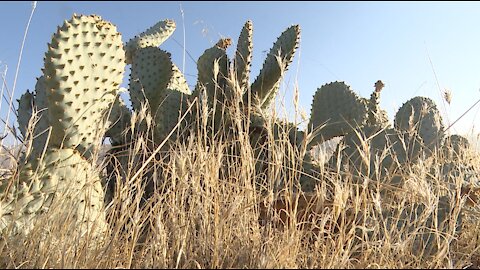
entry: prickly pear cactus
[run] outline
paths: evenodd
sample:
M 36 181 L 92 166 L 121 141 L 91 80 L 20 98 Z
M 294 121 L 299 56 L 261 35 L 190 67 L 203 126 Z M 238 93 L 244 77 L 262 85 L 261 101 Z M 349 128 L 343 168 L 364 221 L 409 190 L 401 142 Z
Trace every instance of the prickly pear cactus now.
M 204 51 L 204 52 L 199 58 L 197 62 L 198 77 L 194 92 L 195 96 L 199 96 L 203 92 L 205 93 L 208 104 L 211 109 L 214 105 L 215 100 L 218 104 L 214 106 L 220 107 L 224 106 L 226 100 L 230 100 L 233 96 L 227 92 L 226 79 L 229 75 L 229 69 L 230 61 L 226 53 L 226 50 L 231 43 L 231 39 L 220 39 L 214 46 Z
M 253 28 L 253 24 L 249 19 L 244 25 L 238 39 L 236 52 L 234 60 L 234 69 L 236 73 L 236 78 L 239 84 L 239 87 L 243 90 L 248 91 L 247 87 L 249 86 L 250 72 L 252 56 L 253 48 L 252 42 Z
M 69 21 L 65 21 L 53 36 L 45 57 L 44 75 L 38 79 L 33 105 L 37 108 L 48 108 L 43 113 L 44 122 L 40 122 L 40 126 L 51 126 L 52 130 L 44 156 L 34 155 L 20 169 L 18 183 L 8 181 L 2 183 L 2 194 L 8 199 L 0 202 L 2 229 L 8 228 L 15 233 L 28 233 L 39 216 L 52 208 L 59 208 L 50 211 L 51 221 L 72 221 L 74 229 L 82 233 L 93 232 L 92 228 L 101 233 L 107 228 L 103 208 L 104 195 L 99 174 L 90 158 L 103 137 L 107 121 L 108 111 L 116 99 L 118 87 L 121 83 L 125 65 L 123 46 L 120 35 L 115 26 L 95 15 L 88 16 L 74 15 Z M 24 125 L 25 121 L 20 119 L 20 125 Z M 34 141 L 34 148 L 40 147 Z M 26 100 L 20 100 L 23 105 Z
M 384 86 L 384 83 L 380 80 L 378 80 L 375 84 L 375 89 L 372 93 L 370 99 L 367 103 L 368 111 L 368 120 L 367 118 L 368 123 L 367 124 L 371 126 L 376 126 L 376 125 L 384 127 L 389 126 L 389 123 L 388 116 L 385 110 L 381 109 L 379 104 L 380 102 L 380 93 Z
M 269 107 L 271 102 L 275 97 L 279 89 L 281 79 L 284 73 L 292 61 L 300 40 L 300 27 L 297 25 L 293 25 L 285 30 L 279 37 L 270 50 L 259 74 L 251 86 L 251 93 L 253 100 L 258 97 L 260 107 L 264 109 Z
M 21 96 L 19 100 L 18 119 L 19 128 L 25 140 L 26 139 L 32 142 L 31 150 L 33 157 L 37 157 L 43 152 L 44 148 L 47 144 L 47 140 L 49 136 L 49 132 L 50 126 L 48 118 L 45 82 L 44 76 L 40 76 L 37 80 L 34 93 L 30 93 L 29 91 Z M 27 134 L 27 130 L 29 123 L 32 120 L 34 127 L 33 132 Z M 28 136 L 31 136 L 32 140 L 29 140 Z M 30 118 L 35 115 L 35 119 Z
M 102 20 L 99 16 L 74 16 L 70 21 L 66 21 L 53 36 L 45 57 L 44 73 L 48 103 L 49 122 L 52 127 L 52 131 L 49 145 L 58 148 L 75 148 L 88 157 L 98 139 L 102 137 L 101 130 L 105 128 L 106 117 L 105 113 L 116 98 L 116 93 L 122 81 L 125 65 L 125 54 L 120 34 L 116 31 L 116 27 L 110 23 Z
M 328 163 L 329 168 L 337 168 L 339 160 L 341 165 L 341 170 L 347 170 L 355 175 L 354 182 L 362 182 L 365 176 L 369 176 L 372 179 L 379 180 L 394 185 L 400 185 L 399 178 L 387 178 L 392 175 L 399 169 L 397 164 L 405 164 L 413 159 L 412 154 L 420 152 L 419 148 L 413 148 L 419 144 L 407 145 L 404 144 L 409 135 L 391 128 L 379 128 L 379 126 L 372 126 L 366 125 L 344 136 Z
M 34 95 L 27 90 L 27 92 L 22 95 L 19 100 L 17 100 L 19 104 L 17 112 L 18 116 L 19 129 L 24 138 L 28 137 L 27 136 L 27 130 L 29 123 L 30 120 L 32 116 L 33 105 Z
M 156 24 L 148 29 L 144 32 L 137 36 L 129 40 L 124 46 L 126 55 L 125 54 L 125 59 L 127 64 L 132 64 L 132 57 L 139 49 L 149 47 L 158 47 L 167 39 L 172 35 L 176 28 L 175 21 L 166 19 L 168 20 L 161 21 Z
M 29 163 L 21 172 L 19 185 L 11 187 L 6 200 L 0 204 L 1 214 L 0 230 L 11 229 L 14 234 L 26 234 L 34 227 L 36 218 L 41 214 L 47 212 L 51 207 L 55 208 L 50 212 L 49 219 L 61 221 L 71 220 L 76 228 L 82 232 L 91 232 L 94 225 L 96 233 L 101 233 L 106 229 L 105 217 L 103 209 L 103 201 L 104 195 L 103 190 L 98 172 L 93 168 L 93 164 L 84 159 L 78 151 L 71 149 L 48 149 L 43 160 L 38 158 Z M 4 195 L 7 190 L 9 183 L 3 183 L 1 190 Z
M 443 181 L 450 184 L 449 185 L 454 189 L 460 179 L 461 187 L 461 192 L 462 196 L 466 196 L 466 205 L 470 207 L 473 206 L 477 206 L 480 201 L 480 172 L 475 167 L 477 154 L 471 151 L 472 150 L 468 139 L 460 135 L 454 134 L 446 137 L 440 149 L 439 159 L 435 162 L 431 169 L 431 175 L 440 175 Z M 439 169 L 439 172 L 434 171 Z
M 156 47 L 147 47 L 137 51 L 133 58 L 132 69 L 130 80 L 130 93 L 133 107 L 135 111 L 140 111 L 142 104 L 147 103 L 150 113 L 154 118 L 155 125 L 154 140 L 156 144 L 160 144 L 177 123 L 181 115 L 187 109 L 187 97 L 191 92 L 183 75 L 173 62 L 170 59 L 170 54 Z
M 384 211 L 386 231 L 390 231 L 396 228 L 399 232 L 406 233 L 411 236 L 415 236 L 410 240 L 413 240 L 412 245 L 412 253 L 416 255 L 427 256 L 433 255 L 438 252 L 438 246 L 443 237 L 438 237 L 438 232 L 449 234 L 453 232 L 457 233 L 462 230 L 463 214 L 452 208 L 451 200 L 450 196 L 441 196 L 438 200 L 434 207 L 420 203 L 413 203 L 402 209 L 396 209 L 393 211 Z M 419 220 L 425 221 L 421 223 L 423 229 L 419 229 Z
M 316 91 L 313 99 L 311 115 L 310 121 L 308 126 L 311 131 L 321 128 L 318 135 L 311 143 L 312 145 L 326 141 L 335 137 L 344 135 L 352 132 L 355 128 L 364 124 L 366 120 L 367 110 L 367 106 L 356 93 L 351 90 L 349 86 L 342 82 L 338 81 L 324 85 Z
M 407 132 L 411 134 L 418 135 L 421 139 L 421 145 L 424 150 L 425 154 L 429 155 L 440 146 L 443 138 L 444 128 L 441 116 L 433 100 L 425 97 L 414 97 L 402 105 L 396 114 L 394 124 L 395 129 Z
M 455 135 L 450 135 L 446 137 L 441 147 L 441 152 L 443 153 L 446 158 L 453 159 L 457 158 L 463 155 L 464 154 L 466 150 L 470 148 L 470 144 L 467 138 L 457 134 L 453 134 Z
M 108 120 L 110 127 L 106 132 L 105 136 L 110 138 L 111 144 L 115 146 L 123 145 L 127 143 L 127 139 L 131 136 L 129 134 L 131 122 L 131 111 L 128 109 L 120 95 L 119 95 L 112 106 Z
M 370 100 L 356 104 L 366 104 L 368 109 L 364 115 L 366 121 L 361 125 L 351 126 L 355 128 L 346 131 L 343 138 L 328 163 L 329 168 L 336 168 L 340 160 L 341 170 L 348 170 L 356 176 L 355 180 L 361 181 L 366 176 L 375 179 L 385 181 L 390 178 L 390 184 L 400 185 L 402 183 L 399 177 L 389 178 L 388 175 L 395 175 L 402 165 L 410 164 L 425 154 L 427 149 L 421 144 L 424 140 L 422 135 L 427 138 L 434 138 L 429 132 L 442 129 L 441 122 L 433 121 L 440 118 L 432 102 L 421 103 L 416 101 L 425 101 L 430 99 L 417 97 L 405 104 L 417 104 L 420 108 L 425 107 L 430 109 L 428 117 L 421 117 L 405 113 L 406 109 L 412 105 L 404 105 L 396 114 L 396 124 L 394 128 L 389 127 L 388 119 L 379 107 L 379 95 L 383 84 L 379 80 L 375 85 L 375 90 L 372 94 Z M 324 133 L 321 129 L 320 134 Z M 361 120 L 361 117 L 357 116 Z

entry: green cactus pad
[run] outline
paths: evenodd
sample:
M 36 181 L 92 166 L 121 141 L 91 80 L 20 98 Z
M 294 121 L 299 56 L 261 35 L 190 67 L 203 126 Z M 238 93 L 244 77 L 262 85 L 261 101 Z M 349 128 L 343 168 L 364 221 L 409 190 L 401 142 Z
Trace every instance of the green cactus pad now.
M 170 59 L 170 54 L 158 48 L 152 47 L 147 47 L 140 50 L 134 55 L 130 80 L 130 94 L 134 110 L 140 110 L 142 103 L 148 102 L 152 114 L 155 118 L 155 131 L 154 135 L 156 144 L 161 142 L 177 123 L 181 113 L 186 110 L 186 98 L 191 92 L 183 75 L 178 68 Z
M 289 65 L 292 61 L 300 39 L 300 27 L 297 25 L 293 25 L 285 30 L 275 42 L 268 55 L 259 74 L 251 86 L 252 97 L 256 97 L 259 99 L 261 108 L 268 108 L 271 102 L 275 97 L 279 89 L 280 83 L 283 73 L 287 70 Z M 283 66 L 280 66 L 276 56 L 279 56 Z
M 49 137 L 49 131 L 50 127 L 48 112 L 48 102 L 47 97 L 45 80 L 44 76 L 40 76 L 37 80 L 35 87 L 35 92 L 34 107 L 37 113 L 38 117 L 38 121 L 35 126 L 34 132 L 33 147 L 34 155 L 37 155 L 41 153 L 47 144 L 47 140 Z
M 33 105 L 34 97 L 32 93 L 30 93 L 27 89 L 27 92 L 22 95 L 17 101 L 18 101 L 18 107 L 17 111 L 18 115 L 17 120 L 19 125 L 19 129 L 24 138 L 28 137 L 27 136 L 27 130 L 29 122 L 32 116 Z
M 452 157 L 457 157 L 463 153 L 468 149 L 470 148 L 470 144 L 467 138 L 464 137 L 460 135 L 454 134 L 455 135 L 450 135 L 446 137 L 441 148 L 442 149 L 442 153 L 447 157 L 454 158 Z
M 170 58 L 170 54 L 167 52 L 155 47 L 148 47 L 139 50 L 135 55 L 133 59 L 132 70 L 130 77 L 130 82 L 129 89 L 131 98 L 132 106 L 136 111 L 140 110 L 142 103 L 148 102 L 150 107 L 154 112 L 160 105 L 163 101 L 163 97 L 158 96 L 166 89 L 173 88 L 180 92 L 188 95 L 191 93 L 182 74 L 178 72 L 178 68 L 174 69 L 174 65 Z
M 242 90 L 246 90 L 249 85 L 249 78 L 251 65 L 253 45 L 252 46 L 253 24 L 249 19 L 244 25 L 238 39 L 236 52 L 234 62 L 234 68 L 236 73 L 236 77 L 240 87 Z
M 167 39 L 172 35 L 176 28 L 175 21 L 166 19 L 168 20 L 161 21 L 156 24 L 148 29 L 144 32 L 137 36 L 129 40 L 125 45 L 125 49 L 126 55 L 125 59 L 127 64 L 132 64 L 132 57 L 138 49 L 149 47 L 158 47 Z
M 199 58 L 197 62 L 198 77 L 195 89 L 195 94 L 198 95 L 205 87 L 208 103 L 212 107 L 215 99 L 221 103 L 216 106 L 221 106 L 224 102 L 224 101 L 229 99 L 230 95 L 224 92 L 227 89 L 225 77 L 227 79 L 230 62 L 226 53 L 226 49 L 230 43 L 230 39 L 220 39 L 218 43 L 212 47 L 204 51 L 204 52 Z M 218 66 L 214 64 L 218 62 Z
M 34 123 L 34 129 L 31 135 L 33 139 L 32 146 L 32 152 L 34 156 L 36 156 L 42 153 L 47 141 L 49 134 L 48 130 L 50 127 L 48 119 L 46 95 L 44 75 L 37 79 L 34 93 L 30 93 L 29 91 L 21 96 L 19 102 L 18 117 L 19 129 L 26 140 L 27 138 L 26 129 L 32 116 L 35 115 Z
M 441 116 L 433 100 L 425 97 L 414 97 L 402 105 L 395 117 L 394 125 L 395 129 L 419 135 L 423 142 L 423 147 L 430 152 L 439 147 L 443 137 L 444 129 Z
M 309 129 L 314 130 L 326 124 L 320 131 L 320 135 L 315 137 L 310 144 L 320 143 L 338 136 L 342 136 L 353 131 L 355 127 L 363 125 L 366 121 L 367 107 L 365 103 L 343 82 L 334 82 L 322 86 L 316 92 L 313 99 L 311 116 L 309 124 Z
M 53 36 L 45 57 L 45 64 L 44 71 L 48 105 L 49 121 L 52 127 L 52 133 L 49 144 L 56 147 L 76 148 L 81 152 L 88 156 L 92 147 L 104 134 L 100 134 L 106 120 L 105 114 L 109 107 L 115 100 L 118 87 L 122 81 L 125 65 L 124 59 L 125 55 L 120 35 L 116 30 L 115 26 L 95 15 L 87 16 L 78 16 L 74 15 L 72 19 L 64 23 Z
M 2 230 L 10 222 L 14 221 L 14 231 L 18 233 L 26 233 L 34 227 L 33 219 L 39 215 L 47 211 L 53 207 L 57 207 L 48 215 L 54 220 L 64 220 L 68 218 L 72 219 L 74 226 L 83 232 L 87 232 L 94 222 L 100 231 L 104 231 L 106 227 L 103 205 L 104 194 L 99 175 L 93 168 L 91 163 L 84 159 L 78 151 L 71 149 L 51 149 L 46 152 L 44 160 L 36 159 L 29 163 L 20 172 L 20 179 L 18 188 L 14 187 L 10 192 L 9 200 L 2 202 L 1 222 L 0 226 Z M 2 193 L 6 190 L 3 186 Z
M 175 127 L 183 114 L 186 112 L 187 106 L 187 99 L 190 94 L 190 90 L 180 70 L 174 64 L 172 67 L 172 79 L 166 89 L 159 95 L 163 100 L 156 112 L 155 119 L 155 125 L 154 140 L 156 144 L 160 144 Z M 175 141 L 176 137 L 176 133 L 173 133 L 169 140 Z M 183 127 L 184 123 L 180 125 Z

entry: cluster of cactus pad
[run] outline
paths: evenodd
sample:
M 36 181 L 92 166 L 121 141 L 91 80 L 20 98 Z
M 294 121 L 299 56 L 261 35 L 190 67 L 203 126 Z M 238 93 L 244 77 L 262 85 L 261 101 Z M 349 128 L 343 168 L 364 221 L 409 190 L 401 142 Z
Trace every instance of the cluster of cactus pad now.
M 151 154 L 156 148 L 169 149 L 169 143 L 186 137 L 195 132 L 196 119 L 207 117 L 212 133 L 226 135 L 235 128 L 228 106 L 237 105 L 241 107 L 248 119 L 246 129 L 258 159 L 257 171 L 269 169 L 263 163 L 269 156 L 261 149 L 268 139 L 268 125 L 274 130 L 273 138 L 278 138 L 281 129 L 287 129 L 291 144 L 299 150 L 306 145 L 307 153 L 303 160 L 299 184 L 304 191 L 313 191 L 316 185 L 316 166 L 309 151 L 316 145 L 336 137 L 344 137 L 327 165 L 333 169 L 347 170 L 362 179 L 376 177 L 374 167 L 379 165 L 383 176 L 395 175 L 397 171 L 421 158 L 430 156 L 442 146 L 445 131 L 438 111 L 432 100 L 422 97 L 416 97 L 408 101 L 399 109 L 392 127 L 385 111 L 379 107 L 380 94 L 384 84 L 378 80 L 370 99 L 361 98 L 343 82 L 333 82 L 319 88 L 313 98 L 311 117 L 306 131 L 302 131 L 293 123 L 281 124 L 269 118 L 268 110 L 277 95 L 282 77 L 292 60 L 299 43 L 300 29 L 298 25 L 291 26 L 282 33 L 272 47 L 257 78 L 250 84 L 253 26 L 251 21 L 246 21 L 238 39 L 234 59 L 229 59 L 225 51 L 232 43 L 231 39 L 221 39 L 198 58 L 198 80 L 192 92 L 183 74 L 172 61 L 170 53 L 158 47 L 174 33 L 175 23 L 171 20 L 163 20 L 124 44 L 114 25 L 96 16 L 74 16 L 57 30 L 48 46 L 42 76 L 38 78 L 33 94 L 28 91 L 19 99 L 18 124 L 27 145 L 19 173 L 19 182 L 2 182 L 1 191 L 3 198 L 0 204 L 0 230 L 10 229 L 17 233 L 28 233 L 37 218 L 50 209 L 56 203 L 62 205 L 64 219 L 72 218 L 80 232 L 86 233 L 94 226 L 100 233 L 107 228 L 104 210 L 105 196 L 102 183 L 109 182 L 108 192 L 114 192 L 112 175 L 103 176 L 93 163 L 105 137 L 109 137 L 113 147 L 109 152 L 119 167 L 136 171 L 128 164 L 132 159 L 129 147 L 141 133 L 150 135 Z M 129 93 L 133 111 L 128 108 L 119 94 L 125 66 L 130 65 Z M 445 141 L 457 145 L 464 144 L 464 138 L 457 136 Z M 369 142 L 369 158 L 362 155 L 363 140 Z M 142 112 L 146 112 L 149 117 L 134 121 Z M 194 103 L 204 105 L 195 110 L 189 110 Z M 306 142 L 306 133 L 313 133 L 311 141 Z M 149 181 L 158 181 L 148 174 Z M 384 157 L 377 165 L 378 156 Z M 128 177 L 128 171 L 124 171 L 124 178 Z

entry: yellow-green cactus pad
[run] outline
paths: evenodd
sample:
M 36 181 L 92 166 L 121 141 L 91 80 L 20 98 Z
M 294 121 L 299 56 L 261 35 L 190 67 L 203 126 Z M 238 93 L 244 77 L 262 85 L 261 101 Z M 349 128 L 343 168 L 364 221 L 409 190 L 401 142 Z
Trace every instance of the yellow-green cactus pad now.
M 62 146 L 68 148 L 76 148 L 87 155 L 94 144 L 103 136 L 102 129 L 106 120 L 106 112 L 115 100 L 117 91 L 122 81 L 125 67 L 123 44 L 115 26 L 95 15 L 87 16 L 78 16 L 74 15 L 72 19 L 64 22 L 54 35 L 46 53 L 44 71 L 48 104 L 49 121 L 52 127 L 52 133 L 49 144 L 56 147 Z
M 367 115 L 367 107 L 364 101 L 363 103 L 360 97 L 350 89 L 350 87 L 343 82 L 334 82 L 322 86 L 316 92 L 313 99 L 309 129 L 314 130 L 325 125 L 320 131 L 319 135 L 313 139 L 312 144 L 322 142 L 338 136 L 342 136 L 353 131 L 357 127 L 361 126 L 365 123 Z
M 248 20 L 243 27 L 238 39 L 236 52 L 234 62 L 234 68 L 236 73 L 236 77 L 240 87 L 242 90 L 246 90 L 247 86 L 249 86 L 249 78 L 251 65 L 253 45 L 252 44 L 253 26 L 252 21 Z
M 35 220 L 40 214 L 47 212 L 53 207 L 55 208 L 47 214 L 54 220 L 70 220 L 75 227 L 83 232 L 91 230 L 94 223 L 98 232 L 106 230 L 106 226 L 103 205 L 104 194 L 99 175 L 93 168 L 91 163 L 84 159 L 78 151 L 71 149 L 48 149 L 43 160 L 35 159 L 28 163 L 20 172 L 20 179 L 18 187 L 13 186 L 7 196 L 8 200 L 1 203 L 1 222 L 0 226 L 2 230 L 12 223 L 15 233 L 27 233 L 33 228 Z M 2 186 L 2 194 L 7 189 Z
M 207 98 L 209 106 L 212 106 L 215 100 L 221 103 L 215 106 L 222 106 L 225 100 L 228 100 L 231 96 L 224 92 L 227 90 L 225 77 L 226 79 L 228 77 L 229 61 L 226 51 L 227 47 L 231 44 L 231 39 L 220 39 L 214 46 L 204 51 L 204 52 L 199 58 L 197 62 L 198 77 L 195 89 L 195 93 L 198 95 L 204 88 L 206 91 Z
M 175 21 L 166 19 L 168 20 L 161 21 L 156 24 L 148 29 L 144 32 L 137 36 L 131 39 L 125 44 L 126 60 L 127 65 L 132 63 L 132 57 L 138 49 L 149 47 L 158 47 L 167 39 L 172 35 L 176 28 Z
M 255 96 L 259 99 L 261 108 L 267 108 L 275 97 L 279 89 L 280 82 L 283 75 L 292 61 L 300 40 L 300 29 L 299 25 L 293 25 L 285 30 L 275 42 L 268 55 L 259 74 L 251 86 L 251 90 L 252 96 Z
M 148 102 L 149 108 L 152 114 L 155 118 L 155 126 L 154 139 L 156 143 L 160 143 L 173 128 L 177 124 L 180 114 L 186 110 L 186 99 L 191 93 L 185 78 L 178 68 L 170 59 L 170 54 L 156 47 L 147 47 L 140 50 L 134 55 L 130 80 L 130 92 L 132 103 L 134 110 L 139 111 L 142 103 Z

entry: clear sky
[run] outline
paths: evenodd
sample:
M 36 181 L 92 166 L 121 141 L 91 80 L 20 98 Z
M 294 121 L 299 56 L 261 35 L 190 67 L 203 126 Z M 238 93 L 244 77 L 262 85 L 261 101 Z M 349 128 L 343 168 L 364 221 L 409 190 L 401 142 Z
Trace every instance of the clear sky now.
M 291 108 L 294 85 L 298 86 L 300 94 L 300 106 L 309 116 L 313 93 L 323 84 L 337 80 L 346 82 L 361 96 L 368 98 L 376 81 L 381 79 L 386 85 L 382 93 L 381 105 L 393 120 L 396 110 L 409 99 L 417 95 L 433 98 L 443 115 L 445 124 L 453 122 L 480 98 L 480 3 L 476 2 L 285 2 L 230 2 L 226 1 L 180 2 L 141 2 L 137 1 L 101 2 L 58 1 L 54 2 L 38 2 L 27 37 L 14 97 L 17 98 L 28 89 L 32 90 L 43 66 L 43 58 L 49 42 L 58 25 L 71 18 L 72 14 L 96 14 L 113 23 L 126 41 L 163 19 L 174 19 L 177 25 L 176 33 L 159 47 L 172 53 L 173 61 L 183 70 L 192 89 L 195 84 L 197 72 L 195 62 L 204 50 L 212 46 L 222 37 L 231 37 L 235 43 L 245 21 L 249 19 L 253 22 L 253 44 L 252 81 L 259 72 L 266 54 L 282 31 L 292 24 L 299 24 L 301 28 L 300 47 L 282 85 L 281 92 L 285 97 L 285 107 Z M 0 13 L 1 38 L 0 47 L 0 73 L 8 66 L 6 83 L 11 91 L 20 48 L 26 25 L 31 12 L 31 1 L 19 2 L 0 2 Z M 480 118 L 480 103 L 452 128 L 452 133 L 479 132 Z M 446 89 L 452 92 L 452 100 L 450 105 L 443 101 L 442 92 Z M 0 111 L 3 120 L 6 113 L 4 103 Z M 187 52 L 184 65 L 183 43 Z M 232 56 L 235 45 L 227 51 Z M 129 83 L 127 76 L 124 81 L 124 87 Z M 185 28 L 185 44 L 183 33 Z

